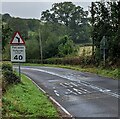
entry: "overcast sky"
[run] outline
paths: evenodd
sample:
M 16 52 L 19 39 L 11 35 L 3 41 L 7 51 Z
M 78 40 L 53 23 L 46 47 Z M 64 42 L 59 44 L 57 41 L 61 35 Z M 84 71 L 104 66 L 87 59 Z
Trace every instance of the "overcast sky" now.
M 33 0 L 35 1 L 31 0 L 32 1 L 28 0 L 19 0 L 21 1 L 17 0 L 2 0 L 2 5 L 1 4 L 0 2 L 1 7 L 2 6 L 2 10 L 0 12 L 2 12 L 2 14 L 7 13 L 9 13 L 11 16 L 25 18 L 35 18 L 39 19 L 40 17 L 41 12 L 51 8 L 53 3 L 61 2 L 66 1 L 64 0 Z M 94 0 L 69 0 L 70 1 L 74 3 L 76 5 L 78 5 L 84 8 L 84 10 L 88 10 L 88 6 L 90 6 L 90 3 Z M 77 2 L 80 1 L 82 2 Z M 68 0 L 66 0 L 67 2 Z M 25 1 L 27 2 L 24 2 Z

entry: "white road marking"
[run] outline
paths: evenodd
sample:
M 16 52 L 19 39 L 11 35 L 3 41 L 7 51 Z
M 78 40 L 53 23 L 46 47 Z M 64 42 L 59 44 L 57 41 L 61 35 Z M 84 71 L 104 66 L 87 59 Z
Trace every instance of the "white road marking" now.
M 68 115 L 71 117 L 73 117 L 67 110 L 58 103 L 55 99 L 50 96 L 49 97 L 57 106 L 61 108 L 61 110 L 62 110 Z M 44 90 L 35 83 L 32 79 L 27 76 L 26 77 L 34 83 L 44 94 L 47 94 Z
M 62 83 L 60 83 L 61 86 L 66 87 L 68 87 Z
M 67 114 L 71 117 L 73 117 L 68 111 L 59 104 L 56 100 L 51 97 L 49 98 L 56 104 Z
M 79 88 L 84 91 L 86 92 L 84 93 L 91 93 L 91 92 L 81 87 Z
M 73 90 L 67 89 L 67 91 L 76 95 L 79 95 L 77 93 L 72 91 Z
M 80 94 L 82 94 L 78 89 L 74 88 L 73 89 L 73 90 Z
M 78 87 L 78 85 L 72 82 L 70 82 L 71 84 L 77 87 Z
M 58 96 L 60 96 L 57 90 L 54 90 L 54 93 Z
M 63 83 L 68 86 L 70 85 L 67 83 Z
M 111 92 L 111 90 L 109 91 L 105 91 L 110 89 L 104 89 L 106 88 L 103 89 L 102 87 L 98 87 L 89 83 L 85 81 L 79 81 L 79 83 L 86 86 L 87 87 L 91 87 L 91 88 L 104 93 L 117 98 L 120 98 L 120 95 L 118 94 L 113 93 L 115 92 Z M 63 78 L 67 79 L 72 80 L 72 79 L 66 76 L 60 75 L 61 74 L 56 74 L 56 73 L 44 70 L 40 69 L 28 68 L 23 68 L 23 67 L 20 69 L 26 69 L 31 70 L 38 71 L 46 73 L 57 76 Z M 76 84 L 75 83 L 75 85 L 76 85 Z

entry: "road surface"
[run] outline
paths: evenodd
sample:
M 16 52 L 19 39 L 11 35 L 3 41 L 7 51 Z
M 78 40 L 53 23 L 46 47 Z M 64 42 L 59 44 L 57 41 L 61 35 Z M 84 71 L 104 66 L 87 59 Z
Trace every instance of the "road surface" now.
M 90 118 L 91 117 L 112 117 L 113 119 L 117 119 L 114 117 L 118 117 L 118 100 L 120 97 L 118 93 L 118 81 L 116 80 L 101 77 L 94 74 L 89 73 L 85 73 L 68 69 L 58 68 L 47 67 L 27 66 L 23 66 L 22 68 L 21 66 L 22 73 L 26 74 L 29 77 L 39 86 L 53 98 L 64 108 L 74 117 L 88 117 Z

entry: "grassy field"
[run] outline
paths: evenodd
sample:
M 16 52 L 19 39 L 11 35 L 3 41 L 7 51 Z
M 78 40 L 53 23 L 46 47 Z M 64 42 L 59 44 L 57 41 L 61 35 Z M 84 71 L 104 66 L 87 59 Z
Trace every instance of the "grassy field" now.
M 36 64 L 26 63 L 22 65 L 27 66 L 46 66 L 55 67 L 66 68 L 76 70 L 83 72 L 88 72 L 100 75 L 101 76 L 107 77 L 115 79 L 120 79 L 120 68 L 110 69 L 106 68 L 106 70 L 104 67 L 104 69 L 100 67 L 82 67 L 79 65 L 58 65 L 44 64 L 40 65 L 42 64 Z
M 88 56 L 92 55 L 92 46 L 79 46 L 78 56 Z
M 46 96 L 34 85 L 33 84 L 26 76 L 22 75 L 22 83 L 18 83 L 20 84 L 10 86 L 6 93 L 4 94 L 2 99 L 3 103 L 3 112 L 2 110 L 3 117 L 11 118 L 9 117 L 19 118 L 21 119 L 27 117 L 25 118 L 30 118 L 31 116 L 31 119 L 42 118 L 40 117 L 46 118 L 51 117 L 59 117 L 59 115 L 56 109 L 53 105 L 51 101 L 49 100 L 47 96 Z

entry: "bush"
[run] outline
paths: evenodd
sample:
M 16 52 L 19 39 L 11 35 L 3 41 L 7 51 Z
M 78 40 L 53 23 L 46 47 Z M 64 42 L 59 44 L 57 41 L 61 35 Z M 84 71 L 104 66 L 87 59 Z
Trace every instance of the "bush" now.
M 3 62 L 2 67 L 2 76 L 3 74 L 2 79 L 2 88 L 3 92 L 5 92 L 8 86 L 12 84 L 16 84 L 20 82 L 20 78 L 14 73 L 16 72 L 13 72 L 12 64 L 9 62 Z
M 8 84 L 12 84 L 21 82 L 20 81 L 20 79 L 15 73 L 8 70 L 4 71 L 3 70 L 4 81 Z
M 12 72 L 13 71 L 12 64 L 9 62 L 3 62 L 2 65 L 2 71 L 4 71 L 8 70 Z
M 59 58 L 53 58 L 45 59 L 44 62 L 46 64 L 56 64 L 69 65 L 82 65 L 83 66 L 90 65 L 94 64 L 93 59 L 92 57 L 88 56 L 84 57 L 73 57 Z

